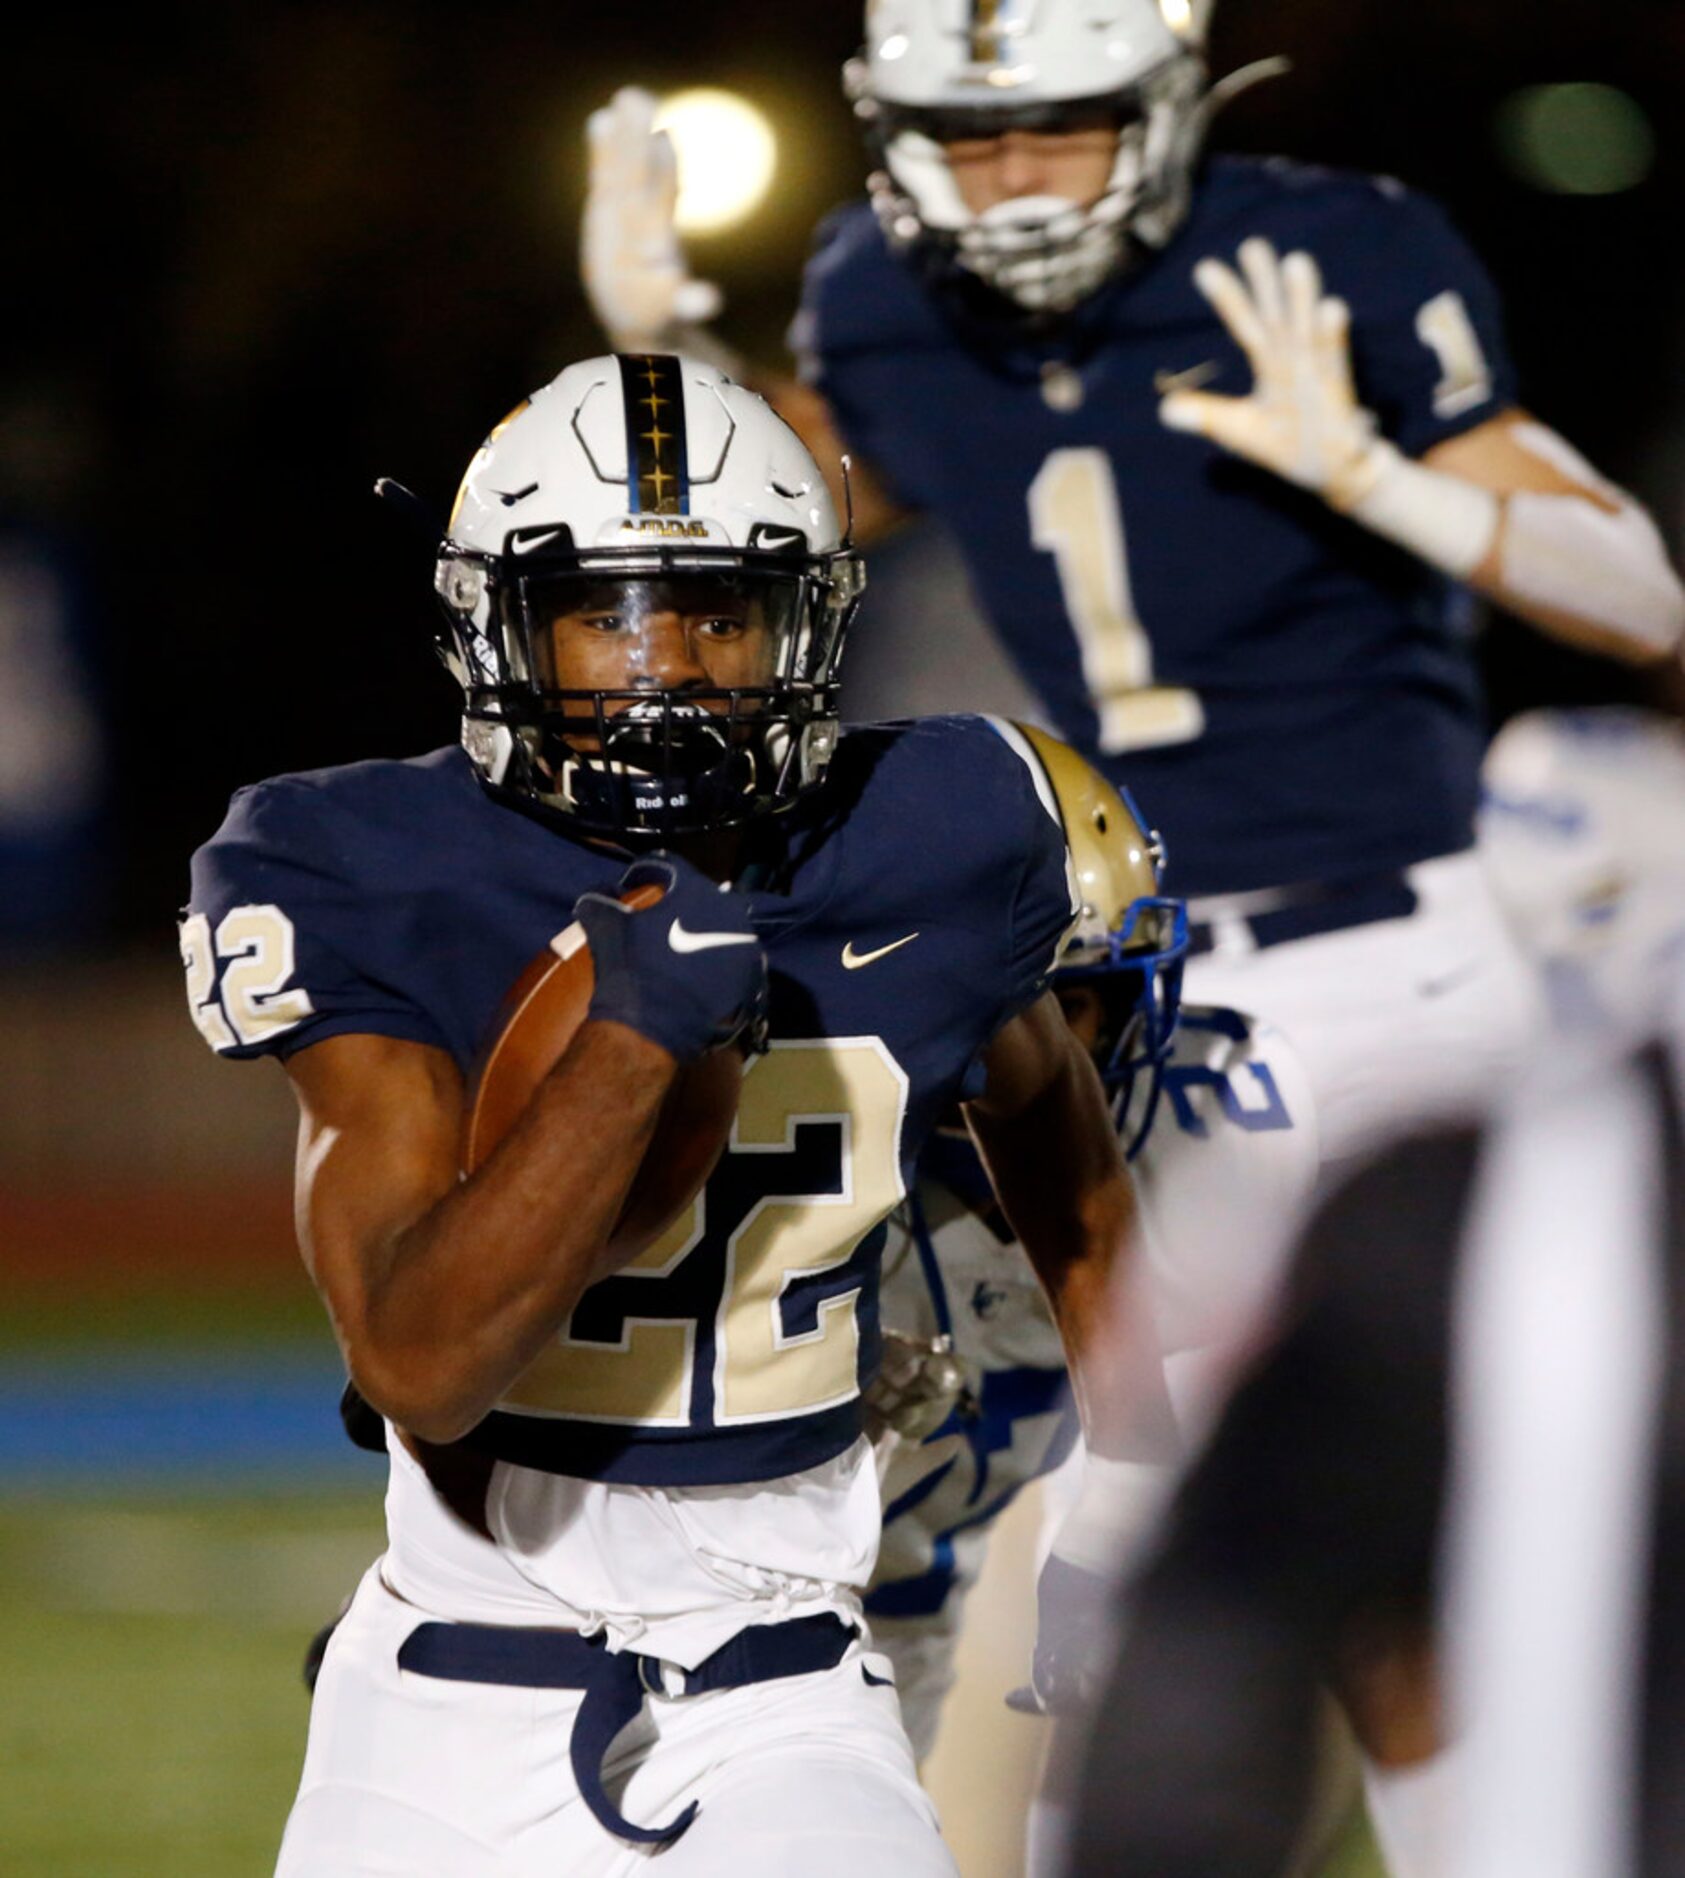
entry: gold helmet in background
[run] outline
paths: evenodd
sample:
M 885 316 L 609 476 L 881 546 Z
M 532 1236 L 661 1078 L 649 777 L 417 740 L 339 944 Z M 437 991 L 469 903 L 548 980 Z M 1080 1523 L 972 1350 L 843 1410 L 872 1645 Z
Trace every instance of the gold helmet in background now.
M 1131 1157 L 1137 1152 L 1150 1127 L 1174 1036 L 1188 938 L 1186 904 L 1159 891 L 1164 859 L 1163 843 L 1146 825 L 1133 801 L 1060 740 L 1039 728 L 1016 726 L 1039 760 L 1063 822 L 1081 908 L 1056 961 L 1053 984 L 1075 1028 L 1091 1049 Z

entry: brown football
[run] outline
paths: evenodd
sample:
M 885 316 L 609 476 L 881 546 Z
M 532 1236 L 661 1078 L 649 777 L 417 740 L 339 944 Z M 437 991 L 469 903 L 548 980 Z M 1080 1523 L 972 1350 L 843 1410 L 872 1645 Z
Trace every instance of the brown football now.
M 481 1166 L 519 1119 L 543 1078 L 559 1060 L 584 1019 L 594 988 L 594 972 L 583 928 L 575 922 L 556 936 L 518 978 L 505 1003 L 502 1019 L 472 1078 L 462 1158 L 465 1173 Z M 737 1109 L 744 1061 L 736 1048 L 723 1048 L 680 1068 L 665 1100 L 653 1136 L 608 1246 L 608 1269 L 615 1269 L 633 1260 L 655 1242 L 702 1188 L 724 1149 Z M 661 898 L 661 888 L 646 884 L 622 896 L 627 904 L 640 909 Z

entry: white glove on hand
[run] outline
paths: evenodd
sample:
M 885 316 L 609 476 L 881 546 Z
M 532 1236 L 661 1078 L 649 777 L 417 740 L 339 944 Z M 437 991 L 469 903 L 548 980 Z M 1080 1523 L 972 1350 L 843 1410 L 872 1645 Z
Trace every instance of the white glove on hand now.
M 1351 367 L 1348 307 L 1344 301 L 1324 294 L 1319 269 L 1310 254 L 1298 251 L 1281 260 L 1267 240 L 1252 237 L 1239 247 L 1240 276 L 1219 260 L 1205 258 L 1194 268 L 1194 282 L 1252 363 L 1255 382 L 1251 395 L 1237 398 L 1192 390 L 1171 390 L 1160 403 L 1161 421 L 1171 429 L 1205 435 L 1223 448 L 1325 498 L 1334 509 L 1347 513 L 1363 500 L 1383 472 L 1390 449 L 1377 435 L 1374 417 L 1357 402 Z
M 656 99 L 644 90 L 626 86 L 587 120 L 588 184 L 582 229 L 581 255 L 584 284 L 594 312 L 617 351 L 669 350 L 677 328 L 708 321 L 718 314 L 724 301 L 718 287 L 690 276 L 674 223 L 678 182 L 674 146 L 666 132 L 655 130 Z

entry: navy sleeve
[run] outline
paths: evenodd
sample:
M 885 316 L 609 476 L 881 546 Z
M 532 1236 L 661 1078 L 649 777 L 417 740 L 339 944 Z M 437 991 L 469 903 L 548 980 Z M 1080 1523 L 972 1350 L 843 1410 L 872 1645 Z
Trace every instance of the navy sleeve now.
M 988 721 L 1016 758 L 1003 789 L 1000 826 L 1003 843 L 1002 865 L 1015 880 L 1010 903 L 1004 997 L 995 1024 L 996 1029 L 1034 1002 L 1047 986 L 1061 943 L 1080 909 L 1061 817 L 1039 764 L 1011 725 L 992 719 Z
M 1412 458 L 1514 406 L 1517 393 L 1497 292 L 1479 261 L 1436 203 L 1385 180 L 1367 184 L 1359 212 L 1349 217 L 1332 254 L 1320 257 L 1329 288 L 1346 299 L 1351 308 L 1354 369 L 1360 399 L 1377 414 L 1382 431 Z
M 242 1058 L 272 1055 L 282 1059 L 329 1036 L 360 1031 L 448 1048 L 437 1027 L 367 956 L 370 907 L 369 887 L 351 876 L 357 833 L 318 791 L 284 778 L 237 792 L 221 829 L 193 858 L 191 896 L 180 927 L 191 1015 L 209 1045 L 223 1055 Z

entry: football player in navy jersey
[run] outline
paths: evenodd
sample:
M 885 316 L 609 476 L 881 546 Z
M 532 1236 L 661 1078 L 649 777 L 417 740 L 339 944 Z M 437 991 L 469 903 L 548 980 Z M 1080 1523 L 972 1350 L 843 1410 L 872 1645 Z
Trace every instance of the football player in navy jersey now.
M 942 520 L 966 559 L 977 598 L 1056 729 L 1141 800 L 1169 846 L 1167 886 L 1193 902 L 1189 997 L 1267 1016 L 1293 1040 L 1312 1078 L 1325 1157 L 1347 1159 L 1380 1122 L 1478 1098 L 1521 1041 L 1533 1008 L 1532 981 L 1497 917 L 1472 847 L 1484 721 L 1469 641 L 1470 587 L 1555 635 L 1639 664 L 1676 655 L 1685 599 L 1649 517 L 1520 405 L 1491 283 L 1437 206 L 1395 183 L 1277 161 L 1199 156 L 1210 115 L 1248 74 L 1208 87 L 1202 47 L 1210 0 L 875 0 L 849 83 L 876 165 L 870 200 L 842 210 L 820 230 L 796 331 L 804 382 L 770 386 L 823 462 L 854 453 L 864 525 L 923 509 Z M 672 161 L 645 94 L 626 90 L 592 120 L 584 276 L 599 317 L 622 340 L 679 330 L 714 311 L 719 296 L 689 276 L 671 227 Z
M 1279 1217 L 1308 1195 L 1317 1165 L 1314 1119 L 1294 1052 L 1280 1034 L 1236 1011 L 1179 1005 L 1186 912 L 1158 889 L 1158 846 L 1131 803 L 1058 739 L 1022 726 L 1061 811 L 1083 908 L 1062 949 L 1052 985 L 1070 1024 L 1097 1064 L 1136 1178 L 1151 1312 L 1179 1425 L 1195 1442 L 1257 1325 L 1270 1289 L 1268 1264 L 1253 1242 L 1258 1209 Z M 960 1626 L 996 1520 L 1029 1482 L 1063 1465 L 1078 1436 L 1057 1329 L 1010 1223 L 1004 1220 L 958 1117 L 931 1136 L 910 1198 L 893 1216 L 884 1267 L 885 1362 L 867 1400 L 879 1433 L 886 1526 L 866 1604 L 875 1639 L 893 1658 L 907 1731 L 921 1760 L 930 1752 L 953 1671 Z M 1089 1458 L 1071 1467 L 1077 1502 L 1056 1524 L 1056 1557 L 1109 1580 L 1132 1527 L 1148 1526 L 1168 1470 Z M 1059 1665 L 1053 1637 L 1035 1674 L 1042 1698 L 1059 1708 L 1094 1667 L 1094 1634 L 1084 1626 L 1076 1644 L 1087 1660 Z
M 837 733 L 835 671 L 861 578 L 813 459 L 760 399 L 696 361 L 646 355 L 573 365 L 497 427 L 469 468 L 437 561 L 443 652 L 466 694 L 462 748 L 275 779 L 243 791 L 196 859 L 181 941 L 194 1020 L 216 1051 L 282 1060 L 301 1107 L 300 1241 L 360 1395 L 386 1420 L 389 1549 L 364 1580 L 322 1660 L 302 1783 L 279 1860 L 283 1875 L 633 1873 L 657 1846 L 676 1875 L 953 1871 L 915 1777 L 885 1658 L 866 1653 L 858 1615 L 880 1528 L 877 1483 L 859 1405 L 877 1358 L 877 1280 L 884 1225 L 937 1118 L 964 1103 L 1002 1202 L 1047 1287 L 1102 1456 L 1128 1413 L 1118 1370 L 1091 1362 L 1114 1259 L 1133 1228 L 1133 1194 L 1097 1075 L 1044 986 L 1074 908 L 1066 843 L 1041 767 L 1013 728 L 961 717 Z M 518 973 L 550 943 L 568 952 L 583 931 L 596 973 L 588 1016 L 506 1140 L 469 1176 L 458 1162 L 468 1074 Z M 705 1190 L 623 1271 L 605 1249 L 680 1066 L 733 1047 L 748 1052 L 733 1132 Z M 617 895 L 644 882 L 666 891 L 636 911 Z
M 819 233 L 795 334 L 801 382 L 759 378 L 826 465 L 851 452 L 863 533 L 926 510 L 961 548 L 979 602 L 1056 729 L 1141 800 L 1169 846 L 1168 889 L 1190 898 L 1189 1000 L 1252 1012 L 1286 1034 L 1308 1073 L 1324 1162 L 1348 1162 L 1383 1129 L 1478 1104 L 1517 1059 L 1539 1007 L 1535 976 L 1504 924 L 1473 843 L 1485 723 L 1471 648 L 1471 590 L 1566 641 L 1641 665 L 1679 657 L 1685 598 L 1649 516 L 1520 403 L 1495 291 L 1436 205 L 1393 182 L 1283 162 L 1200 155 L 1211 114 L 1247 75 L 1209 86 L 1202 51 L 1210 0 L 875 0 L 848 83 L 875 162 L 869 200 L 838 212 Z M 591 120 L 584 279 L 602 324 L 623 345 L 694 333 L 720 297 L 690 275 L 672 227 L 673 159 L 646 94 L 625 90 Z

